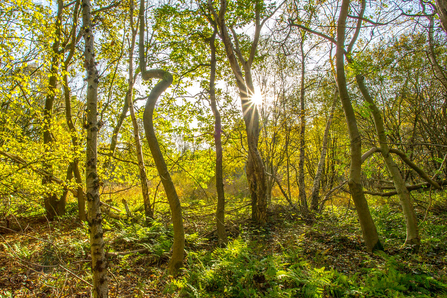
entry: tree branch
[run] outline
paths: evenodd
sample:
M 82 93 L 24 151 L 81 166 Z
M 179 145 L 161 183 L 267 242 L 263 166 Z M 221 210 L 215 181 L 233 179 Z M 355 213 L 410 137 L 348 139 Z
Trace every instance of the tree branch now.
M 402 160 L 403 161 L 415 171 L 419 174 L 420 177 L 438 189 L 441 189 L 441 187 L 437 182 L 433 180 L 421 169 L 407 157 L 405 153 L 397 149 L 390 149 L 390 152 L 398 155 Z

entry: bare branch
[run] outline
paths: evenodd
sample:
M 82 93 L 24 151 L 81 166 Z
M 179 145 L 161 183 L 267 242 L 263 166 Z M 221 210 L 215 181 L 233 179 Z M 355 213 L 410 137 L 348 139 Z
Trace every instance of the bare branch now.
M 421 169 L 407 157 L 405 153 L 397 149 L 390 149 L 390 152 L 396 154 L 409 166 L 415 171 L 419 174 L 420 177 L 425 180 L 439 190 L 441 187 L 437 182 L 433 180 Z

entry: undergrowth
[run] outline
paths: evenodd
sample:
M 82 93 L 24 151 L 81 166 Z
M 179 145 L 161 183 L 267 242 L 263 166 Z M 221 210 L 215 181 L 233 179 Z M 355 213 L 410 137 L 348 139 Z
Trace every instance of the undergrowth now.
M 250 221 L 237 218 L 249 218 L 248 210 L 233 206 L 238 213 L 227 217 L 228 244 L 224 247 L 218 247 L 212 218 L 200 217 L 200 210 L 188 209 L 185 213 L 186 259 L 180 275 L 174 278 L 167 275 L 166 268 L 173 239 L 173 230 L 168 217 L 160 216 L 148 222 L 143 221 L 141 217 L 120 220 L 105 218 L 104 224 L 106 247 L 108 253 L 110 297 L 334 297 L 447 297 L 447 217 L 445 212 L 425 214 L 424 210 L 418 210 L 421 245 L 418 253 L 403 246 L 405 239 L 404 217 L 397 206 L 375 204 L 372 214 L 386 251 L 373 254 L 366 253 L 355 211 L 340 207 L 334 207 L 317 216 L 312 224 L 305 222 L 283 205 L 275 205 L 270 209 L 269 222 L 263 226 L 254 225 Z M 34 216 L 33 221 L 25 224 L 23 218 L 17 218 L 17 226 L 10 226 L 18 232 L 3 233 L 0 248 L 0 297 L 67 296 L 89 297 L 89 286 L 83 280 L 91 280 L 88 226 L 77 222 L 75 208 L 68 207 L 67 215 L 53 222 Z M 201 221 L 196 218 L 208 218 Z

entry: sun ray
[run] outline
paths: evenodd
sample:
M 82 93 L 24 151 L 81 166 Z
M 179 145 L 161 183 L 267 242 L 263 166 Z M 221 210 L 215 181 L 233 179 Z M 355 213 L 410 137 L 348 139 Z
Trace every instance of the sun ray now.
M 252 103 L 258 106 L 261 106 L 263 102 L 263 96 L 259 88 L 255 88 L 255 90 L 251 97 L 251 99 Z

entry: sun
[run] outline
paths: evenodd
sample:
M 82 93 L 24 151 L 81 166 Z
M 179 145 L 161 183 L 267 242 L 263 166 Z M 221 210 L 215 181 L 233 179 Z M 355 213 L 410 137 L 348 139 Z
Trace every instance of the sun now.
M 254 104 L 258 106 L 262 105 L 263 101 L 263 96 L 261 92 L 258 88 L 255 88 L 255 90 L 252 96 L 251 95 L 251 100 Z

